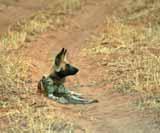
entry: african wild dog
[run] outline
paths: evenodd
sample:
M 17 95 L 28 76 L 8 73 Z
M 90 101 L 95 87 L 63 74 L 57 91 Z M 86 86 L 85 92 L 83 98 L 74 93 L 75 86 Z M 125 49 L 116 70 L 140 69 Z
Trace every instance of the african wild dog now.
M 79 71 L 78 68 L 75 67 L 69 64 L 66 60 L 66 56 L 67 50 L 63 48 L 57 55 L 55 59 L 52 72 L 46 77 L 44 75 L 42 78 L 39 82 L 38 85 L 38 91 L 41 92 L 45 92 L 45 93 L 48 97 L 49 98 L 54 100 L 60 103 L 66 104 L 70 103 L 75 104 L 88 104 L 98 102 L 97 100 L 89 100 L 81 96 L 81 94 L 76 93 L 64 87 L 63 83 L 64 83 L 66 77 L 69 76 L 74 75 Z

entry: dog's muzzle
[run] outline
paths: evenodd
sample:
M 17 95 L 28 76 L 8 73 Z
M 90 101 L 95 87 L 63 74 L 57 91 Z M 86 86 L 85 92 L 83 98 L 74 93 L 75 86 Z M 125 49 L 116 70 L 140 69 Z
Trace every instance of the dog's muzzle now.
M 68 76 L 74 75 L 80 70 L 78 68 L 71 66 L 73 65 L 67 64 L 66 65 L 66 69 L 65 70 L 61 70 L 55 74 L 59 75 L 58 76 L 62 78 Z

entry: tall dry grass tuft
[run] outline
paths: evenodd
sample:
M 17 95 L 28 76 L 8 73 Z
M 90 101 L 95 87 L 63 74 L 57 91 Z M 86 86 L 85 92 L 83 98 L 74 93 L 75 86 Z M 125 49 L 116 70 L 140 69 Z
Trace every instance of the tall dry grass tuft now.
M 19 55 L 15 56 L 8 55 L 8 53 L 6 53 L 6 51 L 1 50 L 0 59 L 0 91 L 1 95 L 0 102 L 0 107 L 5 108 L 6 108 L 11 105 L 12 105 L 12 103 L 16 102 L 16 97 L 19 95 L 15 95 L 26 91 L 25 84 L 26 79 L 28 75 L 27 73 L 28 71 L 28 63 L 30 63 L 26 61 L 25 58 Z
M 63 10 L 65 11 L 63 12 L 71 13 L 71 14 L 76 10 L 81 8 L 81 1 L 79 0 L 61 0 Z

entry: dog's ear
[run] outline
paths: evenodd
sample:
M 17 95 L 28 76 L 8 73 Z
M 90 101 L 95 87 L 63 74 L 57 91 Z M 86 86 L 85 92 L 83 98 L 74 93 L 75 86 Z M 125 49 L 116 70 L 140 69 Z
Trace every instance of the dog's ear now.
M 57 54 L 62 57 L 63 57 L 65 53 L 66 49 L 65 51 L 65 48 L 62 48 L 60 52 Z
M 62 49 L 56 56 L 55 61 L 55 65 L 58 66 L 59 66 L 61 62 L 64 58 L 64 54 L 65 50 L 63 47 Z
M 64 61 L 67 51 L 65 48 L 62 48 L 61 50 L 57 55 L 55 59 L 55 65 L 58 71 L 58 69 L 59 69 L 62 62 Z
M 65 49 L 64 54 L 64 59 L 63 59 L 66 63 L 67 61 L 67 49 Z

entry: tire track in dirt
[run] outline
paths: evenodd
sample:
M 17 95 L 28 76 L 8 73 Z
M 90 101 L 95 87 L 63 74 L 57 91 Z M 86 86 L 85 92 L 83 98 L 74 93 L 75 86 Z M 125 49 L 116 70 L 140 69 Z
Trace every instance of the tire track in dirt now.
M 80 83 L 86 83 L 102 77 L 103 71 L 95 65 L 94 61 L 92 61 L 86 57 L 82 57 L 79 53 L 81 48 L 85 47 L 86 41 L 92 34 L 98 34 L 102 29 L 105 22 L 105 17 L 113 14 L 115 9 L 121 5 L 122 3 L 117 0 L 102 0 L 98 1 L 94 0 L 88 3 L 81 11 L 76 12 L 74 17 L 68 18 L 68 25 L 55 31 L 51 31 L 43 34 L 35 41 L 27 45 L 25 49 L 26 56 L 32 60 L 32 79 L 36 81 L 40 78 L 43 74 L 48 72 L 49 66 L 51 66 L 51 59 L 52 55 L 57 53 L 57 51 L 63 47 L 67 48 L 71 54 L 69 55 L 71 60 L 77 65 L 79 65 L 81 70 L 80 74 L 78 76 Z M 78 124 L 82 127 L 86 129 L 87 127 L 88 132 L 95 133 L 159 133 L 158 129 L 152 127 L 152 123 L 148 120 L 148 116 L 132 108 L 132 105 L 129 104 L 132 99 L 131 97 L 125 96 L 118 94 L 112 94 L 108 92 L 108 85 L 102 87 L 93 89 L 95 88 L 84 87 L 83 89 L 80 88 L 76 91 L 79 91 L 86 95 L 97 98 L 100 102 L 97 104 L 86 106 L 82 105 L 74 106 L 69 106 L 69 111 L 81 112 L 81 117 L 76 118 L 72 118 L 72 114 L 70 117 Z M 75 79 L 69 79 L 69 85 L 76 83 Z M 94 72 L 91 73 L 91 68 L 92 70 L 94 66 Z

